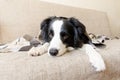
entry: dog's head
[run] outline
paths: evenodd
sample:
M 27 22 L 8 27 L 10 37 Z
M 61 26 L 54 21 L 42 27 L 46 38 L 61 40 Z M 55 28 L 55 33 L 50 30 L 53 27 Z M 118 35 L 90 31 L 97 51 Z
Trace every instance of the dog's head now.
M 65 53 L 68 47 L 79 48 L 77 47 L 82 47 L 83 43 L 87 43 L 89 40 L 89 39 L 86 32 L 85 26 L 80 22 L 76 19 L 72 17 L 70 18 L 63 17 L 59 17 L 53 16 L 54 17 L 50 17 L 44 20 L 41 24 L 41 33 L 40 35 L 42 39 L 46 42 L 49 42 L 50 44 L 49 48 L 48 49 L 48 54 L 52 55 L 53 56 L 59 56 Z

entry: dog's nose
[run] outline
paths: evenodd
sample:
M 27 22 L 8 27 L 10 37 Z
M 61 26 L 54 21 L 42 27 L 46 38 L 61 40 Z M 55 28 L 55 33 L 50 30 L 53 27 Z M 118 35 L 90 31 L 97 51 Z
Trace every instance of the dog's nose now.
M 49 50 L 50 55 L 55 56 L 58 54 L 58 50 L 54 48 L 53 48 Z
M 102 44 L 103 43 L 106 41 L 102 40 Z

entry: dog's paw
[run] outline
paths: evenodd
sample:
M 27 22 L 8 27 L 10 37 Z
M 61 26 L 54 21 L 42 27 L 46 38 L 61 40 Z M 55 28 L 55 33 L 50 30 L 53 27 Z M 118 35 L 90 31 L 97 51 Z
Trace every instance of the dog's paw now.
M 47 51 L 49 44 L 50 43 L 46 43 L 41 46 L 31 48 L 29 52 L 28 50 L 28 55 L 35 56 L 39 56 L 47 52 Z
M 102 58 L 100 57 L 101 58 L 95 57 L 97 58 L 91 59 L 90 60 L 91 65 L 95 68 L 96 71 L 101 72 L 99 71 L 104 71 L 106 69 L 105 64 Z
M 97 71 L 104 71 L 106 69 L 105 64 L 102 57 L 93 47 L 94 46 L 89 45 L 85 45 L 86 49 L 86 53 L 89 57 L 90 62 L 92 65 L 96 70 Z
M 42 49 L 35 47 L 34 47 L 29 50 L 31 51 L 28 51 L 28 55 L 33 56 L 38 56 L 42 55 L 44 51 L 42 51 Z

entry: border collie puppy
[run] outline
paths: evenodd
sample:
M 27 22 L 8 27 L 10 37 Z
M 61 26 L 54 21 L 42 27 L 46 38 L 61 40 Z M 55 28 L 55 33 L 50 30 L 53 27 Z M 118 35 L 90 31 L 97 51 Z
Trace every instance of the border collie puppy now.
M 96 51 L 93 46 L 90 38 L 89 38 L 84 25 L 76 19 L 72 17 L 70 18 L 62 17 L 58 17 L 54 16 L 52 17 L 46 18 L 41 24 L 41 32 L 39 37 L 44 41 L 44 44 L 41 46 L 37 47 L 33 47 L 28 53 L 29 55 L 36 56 L 41 55 L 47 52 L 48 52 L 49 55 L 54 56 L 60 56 L 62 55 L 67 51 L 72 48 L 74 49 L 83 48 L 85 49 L 87 55 L 88 55 L 90 62 L 92 65 L 96 70 L 97 71 L 101 71 L 105 70 L 105 65 L 103 60 L 100 54 L 97 52 Z

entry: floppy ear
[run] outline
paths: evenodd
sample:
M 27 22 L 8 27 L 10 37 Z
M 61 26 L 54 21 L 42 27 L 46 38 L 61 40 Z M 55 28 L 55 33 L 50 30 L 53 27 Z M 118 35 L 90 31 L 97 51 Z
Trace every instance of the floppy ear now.
M 70 23 L 73 25 L 75 30 L 74 43 L 76 46 L 77 48 L 77 46 L 81 47 L 83 43 L 89 43 L 91 41 L 86 31 L 86 29 L 84 25 L 78 20 L 72 17 L 73 18 L 69 18 Z
M 50 38 L 48 32 L 50 26 L 50 22 L 53 21 L 51 20 L 55 18 L 55 16 L 47 18 L 46 19 L 42 21 L 40 26 L 41 32 L 39 36 L 39 39 L 41 39 L 45 41 L 45 42 L 49 42 L 50 40 Z

